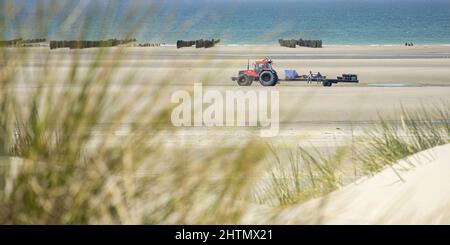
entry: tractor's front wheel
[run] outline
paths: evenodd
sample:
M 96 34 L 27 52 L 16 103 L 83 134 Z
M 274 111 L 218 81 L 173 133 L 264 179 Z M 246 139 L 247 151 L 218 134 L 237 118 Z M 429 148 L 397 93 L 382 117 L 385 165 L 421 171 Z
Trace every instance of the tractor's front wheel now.
M 277 76 L 274 72 L 268 71 L 264 71 L 260 73 L 259 79 L 260 83 L 264 86 L 274 86 L 276 85 L 278 81 L 278 77 Z
M 237 81 L 237 82 L 239 86 L 251 86 L 253 81 L 253 78 L 249 76 L 245 75 L 240 75 Z

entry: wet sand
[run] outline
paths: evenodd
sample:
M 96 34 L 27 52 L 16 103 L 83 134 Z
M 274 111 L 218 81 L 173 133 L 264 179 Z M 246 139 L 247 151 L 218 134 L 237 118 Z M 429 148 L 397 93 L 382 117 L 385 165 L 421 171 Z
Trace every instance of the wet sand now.
M 280 135 L 273 140 L 295 144 L 315 144 L 321 146 L 331 145 L 348 140 L 362 128 L 373 125 L 379 116 L 392 117 L 398 114 L 402 106 L 406 109 L 431 109 L 437 104 L 448 101 L 450 97 L 450 46 L 417 46 L 413 47 L 395 46 L 328 46 L 322 49 L 313 49 L 303 48 L 293 49 L 271 46 L 249 46 L 231 47 L 221 46 L 210 49 L 183 48 L 178 50 L 174 47 L 136 48 L 125 48 L 118 58 L 109 53 L 101 58 L 100 66 L 111 66 L 115 60 L 121 60 L 111 89 L 116 93 L 121 93 L 128 99 L 133 98 L 133 93 L 143 89 L 158 89 L 163 85 L 168 85 L 169 91 L 160 101 L 161 106 L 169 102 L 171 92 L 182 89 L 191 90 L 194 82 L 202 82 L 206 90 L 229 91 L 280 91 Z M 318 84 L 308 85 L 304 82 L 282 82 L 276 87 L 267 88 L 255 83 L 250 87 L 240 87 L 229 78 L 237 75 L 238 70 L 247 68 L 247 60 L 253 61 L 270 55 L 274 62 L 274 66 L 283 79 L 283 69 L 296 69 L 301 75 L 316 70 L 329 77 L 334 77 L 343 73 L 354 73 L 359 75 L 360 84 L 338 84 L 328 89 Z M 17 83 L 16 89 L 25 92 L 47 84 L 33 85 L 26 77 L 41 73 L 45 66 L 55 69 L 59 87 L 70 86 L 63 80 L 70 68 L 74 55 L 78 56 L 81 71 L 89 69 L 89 64 L 95 60 L 97 49 L 73 50 L 64 49 L 51 51 L 44 48 L 31 48 L 25 63 L 21 65 L 23 79 Z M 259 134 L 254 128 L 215 128 L 184 128 L 167 136 L 167 143 L 177 145 L 180 141 L 199 148 L 221 140 L 226 137 L 238 140 Z M 122 87 L 124 77 L 131 72 L 136 77 L 128 87 Z M 13 48 L 7 52 L 14 52 Z M 128 123 L 133 123 L 131 118 Z

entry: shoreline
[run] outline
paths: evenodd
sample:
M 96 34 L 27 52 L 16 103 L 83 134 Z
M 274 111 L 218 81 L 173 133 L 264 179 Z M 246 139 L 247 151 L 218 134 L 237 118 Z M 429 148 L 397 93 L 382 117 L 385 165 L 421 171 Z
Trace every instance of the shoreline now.
M 160 59 L 183 60 L 183 59 L 196 60 L 203 60 L 207 59 L 214 60 L 256 60 L 270 57 L 275 60 L 328 60 L 333 59 L 344 60 L 348 59 L 363 60 L 361 59 L 373 60 L 390 59 L 388 60 L 411 59 L 450 59 L 450 45 L 433 45 L 399 46 L 388 46 L 328 45 L 321 48 L 309 48 L 305 47 L 291 48 L 282 47 L 277 45 L 257 45 L 235 46 L 228 46 L 222 44 L 212 48 L 201 48 L 189 47 L 177 49 L 175 46 L 165 45 L 157 47 L 141 47 L 129 45 L 101 48 L 112 53 L 118 49 L 122 49 L 129 58 L 141 60 Z M 37 54 L 52 54 L 57 55 L 74 53 L 87 54 L 93 53 L 100 48 L 73 49 L 65 48 L 50 50 L 49 46 L 42 46 L 38 47 L 22 47 L 32 53 Z M 18 47 L 3 47 L 8 53 L 22 48 Z
M 450 47 L 450 43 L 423 44 L 414 44 L 414 46 L 406 46 L 403 44 L 378 44 L 374 43 L 372 44 L 323 44 L 323 48 L 330 47 L 405 47 L 409 48 L 420 47 Z M 220 43 L 215 45 L 215 47 L 282 47 L 278 44 L 268 43 L 267 44 L 235 43 Z M 146 48 L 169 47 L 176 47 L 176 44 L 161 42 L 163 43 L 153 43 L 161 46 L 137 46 L 140 44 L 120 45 L 114 47 L 135 47 Z M 24 46 L 21 46 L 21 48 L 49 47 L 49 41 L 44 43 L 28 44 Z M 317 48 L 303 47 L 299 46 L 296 48 L 290 48 L 284 47 L 282 48 L 291 49 L 305 48 L 314 49 L 321 49 L 321 48 Z M 17 47 L 11 46 L 3 46 L 2 48 L 15 48 Z
M 405 47 L 405 43 L 406 42 L 386 43 L 378 43 L 374 42 L 368 43 L 328 43 L 325 41 L 323 41 L 323 47 Z M 272 42 L 262 43 L 252 43 L 230 42 L 220 42 L 214 46 L 219 47 L 275 47 L 273 46 L 279 47 L 279 44 L 276 40 Z M 158 44 L 162 47 L 176 47 L 176 41 L 172 42 L 160 41 L 137 41 L 138 40 L 123 45 L 130 45 L 133 47 L 138 47 L 139 44 Z M 450 46 L 450 40 L 446 43 L 413 43 L 413 46 L 406 46 L 407 47 L 421 47 L 444 46 Z M 46 39 L 45 41 L 41 42 L 25 43 L 27 48 L 31 48 L 36 45 L 37 46 L 49 46 L 52 40 Z M 19 39 L 10 39 L 2 41 L 10 41 L 17 40 Z M 123 40 L 114 38 L 112 39 L 104 39 L 107 40 Z M 70 41 L 72 40 L 77 41 L 77 39 L 68 39 L 64 41 Z M 152 46 L 140 46 L 143 47 L 154 47 Z M 25 39 L 28 40 L 34 40 L 32 39 Z M 302 48 L 299 45 L 298 48 Z
M 236 85 L 229 79 L 247 66 L 248 61 L 252 62 L 269 57 L 273 60 L 277 71 L 282 75 L 284 70 L 295 69 L 300 74 L 305 74 L 309 71 L 319 71 L 329 77 L 336 77 L 346 73 L 357 74 L 360 79 L 359 87 L 394 87 L 406 89 L 410 87 L 435 86 L 449 86 L 450 46 L 380 46 L 376 47 L 366 46 L 339 46 L 319 48 L 310 48 L 300 47 L 295 49 L 273 45 L 267 46 L 236 47 L 220 46 L 208 49 L 191 47 L 178 49 L 174 47 L 115 47 L 105 48 L 98 65 L 103 66 L 113 65 L 116 58 L 117 50 L 121 52 L 121 61 L 119 70 L 127 71 L 134 68 L 137 74 L 144 80 L 152 80 L 151 84 L 158 83 L 171 74 L 178 74 L 174 82 L 179 85 L 204 80 L 205 77 L 209 77 L 208 85 L 227 86 Z M 70 67 L 74 54 L 80 55 L 79 66 L 88 67 L 97 57 L 98 48 L 77 49 L 71 50 L 67 48 L 51 50 L 42 48 L 27 48 L 21 51 L 28 52 L 28 60 L 22 65 L 31 69 L 38 69 L 44 65 L 66 69 Z M 21 52 L 20 48 L 10 48 L 3 51 L 8 55 L 12 55 L 16 52 Z M 303 83 L 282 83 L 286 87 L 303 87 Z M 336 87 L 352 87 L 357 85 L 340 84 Z

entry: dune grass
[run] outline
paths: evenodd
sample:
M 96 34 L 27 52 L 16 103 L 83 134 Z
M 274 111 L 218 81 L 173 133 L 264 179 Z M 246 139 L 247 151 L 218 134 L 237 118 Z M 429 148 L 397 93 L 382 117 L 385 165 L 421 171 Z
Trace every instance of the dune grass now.
M 377 172 L 381 169 L 396 162 L 401 159 L 427 149 L 440 145 L 446 144 L 450 142 L 450 108 L 446 101 L 440 105 L 436 105 L 432 111 L 427 111 L 424 109 L 420 109 L 412 111 L 401 110 L 400 117 L 395 120 L 381 117 L 376 127 L 368 131 L 358 151 L 358 160 L 365 174 L 369 174 Z
M 297 203 L 303 202 L 330 192 L 335 190 L 340 187 L 343 183 L 340 178 L 343 173 L 340 172 L 340 166 L 344 158 L 347 155 L 348 147 L 343 147 L 330 154 L 324 154 L 317 149 L 307 150 L 302 148 L 294 149 L 289 149 L 287 153 L 287 159 L 282 160 L 282 154 L 277 149 L 271 148 L 276 160 L 275 167 L 271 166 L 267 172 L 267 175 L 262 184 L 256 190 L 256 198 L 259 203 L 268 204 L 275 206 L 286 206 Z
M 39 57 L 45 64 L 31 75 L 21 71 L 33 54 L 26 48 L 0 49 L 0 211 L 0 224 L 237 224 L 254 202 L 284 207 L 309 200 L 337 189 L 346 183 L 341 179 L 356 177 L 342 170 L 342 164 L 348 158 L 351 147 L 355 147 L 359 157 L 353 163 L 363 174 L 372 174 L 401 158 L 437 145 L 449 143 L 449 106 L 444 105 L 431 112 L 404 112 L 400 122 L 383 119 L 360 140 L 364 144 L 341 148 L 329 154 L 298 148 L 285 153 L 264 144 L 258 139 L 249 138 L 232 147 L 211 146 L 200 150 L 183 145 L 167 146 L 165 131 L 175 132 L 170 123 L 171 105 L 161 103 L 162 99 L 170 97 L 170 84 L 175 79 L 173 73 L 154 83 L 158 86 L 133 92 L 133 98 L 127 93 L 138 80 L 133 69 L 125 74 L 118 71 L 127 50 L 121 47 L 112 49 L 97 49 L 89 51 L 93 58 L 86 66 L 82 51 L 72 52 L 66 73 L 61 74 L 52 67 L 59 62 L 57 54 L 45 53 Z M 3 1 L 0 34 L 9 25 L 7 21 L 15 11 L 9 11 L 14 1 Z M 47 34 L 48 18 L 41 17 L 37 23 L 41 35 Z M 38 4 L 39 16 L 53 16 L 58 7 L 46 9 Z M 88 16 L 79 36 L 81 40 L 90 29 Z M 21 84 L 32 84 L 32 89 L 24 91 L 19 88 Z M 270 157 L 272 166 L 268 169 L 262 165 Z M 160 6 L 151 6 L 147 14 L 153 13 Z M 133 16 L 134 10 L 131 6 L 125 17 Z M 131 19 L 138 23 L 139 18 L 135 16 Z M 135 30 L 130 30 L 130 39 Z M 110 22 L 105 18 L 105 26 Z M 263 176 L 262 184 L 259 176 Z
M 137 90 L 133 87 L 141 81 L 136 79 L 134 68 L 124 73 L 119 70 L 127 50 L 122 47 L 110 49 L 99 48 L 87 51 L 72 51 L 68 58 L 59 52 L 45 51 L 38 55 L 25 48 L 0 49 L 1 62 L 0 71 L 0 211 L 0 224 L 193 224 L 236 223 L 246 209 L 249 190 L 265 153 L 264 146 L 250 138 L 234 147 L 213 147 L 200 152 L 186 145 L 168 146 L 165 133 L 175 131 L 171 124 L 170 115 L 173 104 L 161 102 L 170 97 L 170 86 L 176 74 L 170 74 L 158 81 L 145 81 L 156 86 L 141 87 Z M 4 33 L 6 27 L 13 25 L 18 35 L 27 34 L 31 22 L 10 22 L 20 6 L 11 1 L 3 1 L 2 6 L 2 18 L 0 33 Z M 58 1 L 53 1 L 50 9 L 37 4 L 39 32 L 44 37 L 48 32 L 49 20 L 58 13 Z M 128 21 L 136 21 L 135 29 L 139 29 L 139 17 L 134 14 L 136 5 L 131 4 L 124 17 Z M 25 71 L 31 56 L 44 62 L 41 67 L 33 69 L 32 75 Z M 91 30 L 89 19 L 94 17 L 87 15 L 79 34 L 80 40 Z M 150 4 L 148 11 L 138 11 L 147 14 L 154 13 L 161 6 Z M 63 73 L 53 67 L 65 66 L 67 71 Z M 107 26 L 110 20 L 106 17 L 103 24 Z M 89 54 L 88 62 L 83 58 Z M 90 7 L 96 7 L 94 0 Z M 127 36 L 132 37 L 134 29 Z
M 316 149 L 308 150 L 301 148 L 287 151 L 288 158 L 282 159 L 278 150 L 271 148 L 276 160 L 276 165 L 268 167 L 266 179 L 256 189 L 256 200 L 260 203 L 279 207 L 283 207 L 304 202 L 314 198 L 322 196 L 358 179 L 362 176 L 375 174 L 390 165 L 394 164 L 399 160 L 425 150 L 444 144 L 450 143 L 450 106 L 446 102 L 435 106 L 432 111 L 420 110 L 406 110 L 402 108 L 398 118 L 388 118 L 380 116 L 374 127 L 364 129 L 363 135 L 359 137 L 346 147 L 340 147 L 330 154 L 326 154 Z M 354 158 L 352 152 L 356 153 Z M 349 172 L 348 169 L 355 169 Z

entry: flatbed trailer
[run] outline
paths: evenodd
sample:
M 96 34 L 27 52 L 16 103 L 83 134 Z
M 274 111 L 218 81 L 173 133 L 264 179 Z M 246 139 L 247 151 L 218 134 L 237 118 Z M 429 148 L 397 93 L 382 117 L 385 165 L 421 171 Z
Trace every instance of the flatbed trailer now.
M 357 79 L 345 79 L 343 78 L 329 79 L 325 77 L 321 78 L 313 79 L 299 77 L 299 78 L 279 79 L 278 82 L 302 82 L 313 83 L 311 82 L 321 83 L 325 87 L 330 87 L 334 84 L 343 83 L 359 83 L 359 80 Z M 233 81 L 237 81 L 238 79 L 238 77 L 232 77 L 231 80 Z
M 357 75 L 353 74 L 343 74 L 335 79 L 330 79 L 325 76 L 322 76 L 320 72 L 314 73 L 310 72 L 310 74 L 308 75 L 298 75 L 296 71 L 294 70 L 285 70 L 285 79 L 279 81 L 301 81 L 310 83 L 314 82 L 321 83 L 324 85 L 322 86 L 329 87 L 333 85 L 331 84 L 344 83 L 359 83 L 359 81 Z
M 359 80 L 355 80 L 341 79 L 326 79 L 322 81 L 323 86 L 331 87 L 333 85 L 331 84 L 344 83 L 359 83 Z
M 281 79 L 278 81 L 291 82 L 305 82 L 310 83 L 314 82 L 319 83 L 323 83 L 321 84 L 326 87 L 330 87 L 333 85 L 331 84 L 344 83 L 359 83 L 359 80 L 357 79 L 342 79 L 344 78 L 329 79 L 325 77 L 321 78 L 314 79 L 302 78 L 295 78 L 285 79 Z
M 322 83 L 322 85 L 326 87 L 330 87 L 334 84 L 341 83 L 359 83 L 357 75 L 353 74 L 343 74 L 335 79 L 329 79 L 325 76 L 324 76 L 319 72 L 314 72 L 310 71 L 308 75 L 299 75 L 296 70 L 285 70 L 285 79 L 279 79 L 277 72 L 273 69 L 272 62 L 271 58 L 266 58 L 263 60 L 254 62 L 252 70 L 250 67 L 250 63 L 248 60 L 247 70 L 243 70 L 239 71 L 237 77 L 231 77 L 231 81 L 237 81 L 239 86 L 250 86 L 254 81 L 258 81 L 264 86 L 274 86 L 280 83 L 280 81 L 301 81 L 311 83 L 313 82 Z

